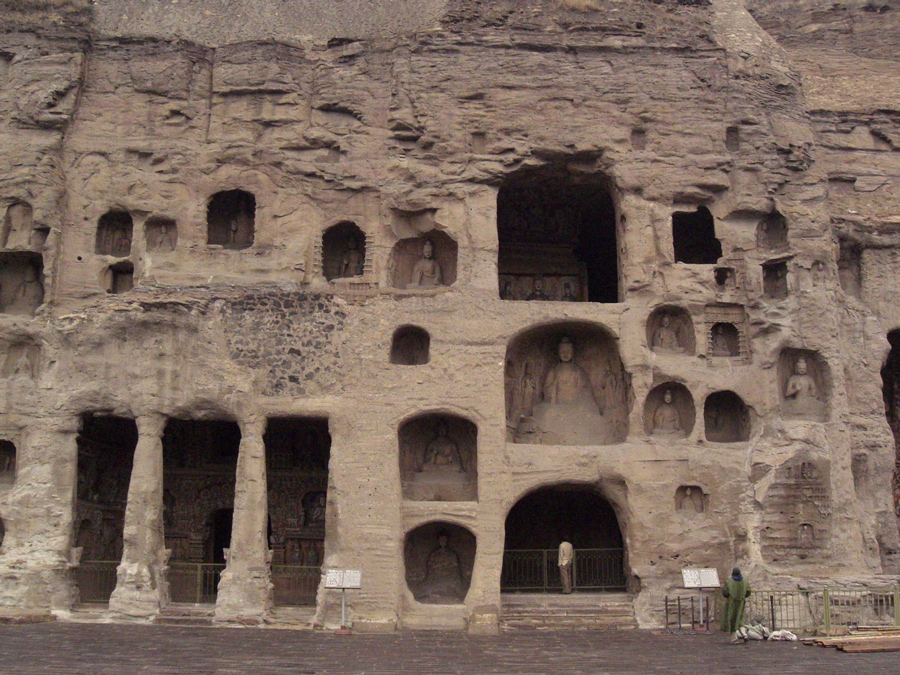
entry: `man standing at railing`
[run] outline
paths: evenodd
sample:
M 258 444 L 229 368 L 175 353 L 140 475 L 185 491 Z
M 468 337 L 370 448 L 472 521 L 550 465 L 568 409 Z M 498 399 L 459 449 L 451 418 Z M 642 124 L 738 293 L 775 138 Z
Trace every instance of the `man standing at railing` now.
M 750 583 L 742 577 L 741 571 L 738 567 L 734 567 L 730 578 L 726 580 L 722 590 L 723 595 L 726 599 L 726 603 L 723 617 L 722 630 L 734 634 L 733 642 L 737 642 L 739 639 L 736 633 L 743 623 L 745 600 L 751 593 Z
M 560 542 L 558 553 L 558 566 L 564 595 L 572 593 L 572 569 L 574 554 L 574 549 L 572 544 L 567 541 Z

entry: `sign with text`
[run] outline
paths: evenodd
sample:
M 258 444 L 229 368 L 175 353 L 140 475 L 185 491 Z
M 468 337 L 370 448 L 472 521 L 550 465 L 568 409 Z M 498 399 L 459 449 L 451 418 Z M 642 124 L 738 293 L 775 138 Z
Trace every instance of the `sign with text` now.
M 717 588 L 721 586 L 717 570 L 713 568 L 694 568 L 692 569 L 682 569 L 683 582 L 684 588 Z
M 351 570 L 329 569 L 326 572 L 325 587 L 339 589 L 356 589 L 361 588 L 361 570 Z

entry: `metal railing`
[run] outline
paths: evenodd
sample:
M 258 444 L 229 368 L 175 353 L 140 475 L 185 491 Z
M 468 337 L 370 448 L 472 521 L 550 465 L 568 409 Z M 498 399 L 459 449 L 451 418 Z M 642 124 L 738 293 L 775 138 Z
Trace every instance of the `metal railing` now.
M 318 588 L 321 575 L 321 568 L 316 566 L 286 565 L 272 564 L 271 569 L 271 578 L 274 588 L 274 601 L 277 606 L 298 605 L 315 605 Z
M 745 623 L 760 621 L 772 630 L 786 629 L 795 632 L 822 634 L 840 633 L 862 626 L 900 626 L 900 587 L 876 589 L 839 589 L 829 588 L 813 590 L 778 591 L 754 590 L 746 601 L 744 615 Z M 725 600 L 720 591 L 716 591 L 714 603 L 716 618 L 723 615 Z
M 526 591 L 561 591 L 562 587 L 558 566 L 558 551 L 554 549 L 532 549 L 530 550 L 510 550 L 504 551 L 501 585 L 501 592 Z M 624 571 L 624 549 L 576 549 L 573 566 L 573 589 L 604 591 L 624 591 L 626 587 Z
M 116 586 L 117 580 L 117 568 L 119 564 L 117 561 L 81 561 L 78 567 L 74 569 L 74 576 L 79 592 L 79 602 L 84 603 L 108 603 L 111 595 Z
M 169 564 L 168 576 L 170 600 L 173 602 L 202 604 L 207 603 L 215 603 L 221 573 L 225 568 L 225 564 L 173 562 Z

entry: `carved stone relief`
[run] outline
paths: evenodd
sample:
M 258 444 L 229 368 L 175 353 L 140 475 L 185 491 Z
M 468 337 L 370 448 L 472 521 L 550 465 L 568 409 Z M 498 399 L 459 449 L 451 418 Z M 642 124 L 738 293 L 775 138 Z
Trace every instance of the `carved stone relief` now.
M 770 562 L 787 562 L 823 554 L 830 538 L 831 522 L 830 468 L 827 462 L 821 460 L 797 459 L 782 465 L 776 472 L 763 500 L 764 520 L 761 542 L 763 556 Z
M 178 234 L 176 221 L 170 219 L 157 217 L 152 217 L 147 219 L 144 225 L 146 246 L 149 252 L 160 253 L 168 253 L 174 251 L 177 245 Z
M 0 257 L 0 309 L 3 313 L 27 316 L 33 316 L 35 311 L 43 302 L 44 289 L 41 282 L 42 270 L 42 260 L 40 255 L 29 253 L 2 253 Z
M 746 314 L 743 307 L 736 305 L 710 305 L 705 308 L 705 321 L 707 328 L 707 355 L 711 357 L 720 357 L 749 359 L 749 343 L 746 336 Z
M 429 414 L 406 421 L 399 431 L 400 465 L 404 499 L 416 501 L 473 501 L 477 499 L 477 427 L 469 421 L 455 416 L 440 414 Z
M 690 393 L 684 385 L 673 382 L 669 382 L 659 385 L 651 390 L 646 399 L 644 409 L 644 424 L 645 432 L 661 439 L 674 439 L 683 438 L 689 435 L 694 426 L 695 412 L 693 401 Z
M 786 418 L 816 421 L 824 421 L 827 414 L 827 384 L 825 367 L 820 357 L 813 351 L 787 348 L 779 356 L 778 370 L 780 389 L 782 396 L 782 413 Z
M 676 490 L 675 497 L 675 510 L 686 515 L 698 514 L 705 512 L 708 497 L 699 486 L 692 485 L 690 486 L 681 486 Z
M 395 244 L 391 256 L 392 272 L 392 287 L 404 289 L 425 289 L 452 285 L 456 279 L 458 251 L 458 244 L 444 232 L 433 231 L 422 237 L 400 240 Z
M 500 278 L 500 299 L 512 300 L 582 302 L 587 300 L 583 279 L 577 275 L 558 275 L 502 274 Z
M 2 368 L 2 377 L 23 377 L 29 379 L 34 379 L 37 371 L 37 366 L 40 356 L 40 346 L 30 343 L 18 343 L 10 346 Z
M 528 331 L 511 342 L 507 351 L 506 392 L 508 439 L 514 442 L 556 445 L 601 445 L 621 442 L 627 435 L 628 411 L 631 402 L 630 383 L 624 371 L 615 343 L 603 332 L 593 327 L 576 324 L 558 324 Z
M 447 523 L 433 522 L 418 527 L 407 534 L 404 549 L 407 585 L 417 602 L 429 604 L 459 604 L 463 602 L 470 584 L 476 549 L 475 536 L 465 528 Z
M 662 306 L 652 312 L 647 321 L 647 336 L 648 344 L 654 352 L 666 354 L 693 354 L 695 350 L 695 340 L 693 324 L 689 314 L 685 309 L 674 306 Z
M 35 250 L 34 246 L 32 226 L 32 207 L 24 202 L 16 202 L 7 207 L 0 232 L 0 248 L 7 249 L 24 249 Z
M 749 441 L 750 433 L 750 418 L 749 411 L 740 396 L 730 391 L 723 391 L 710 394 L 705 401 L 704 410 L 705 436 L 708 441 L 725 443 Z

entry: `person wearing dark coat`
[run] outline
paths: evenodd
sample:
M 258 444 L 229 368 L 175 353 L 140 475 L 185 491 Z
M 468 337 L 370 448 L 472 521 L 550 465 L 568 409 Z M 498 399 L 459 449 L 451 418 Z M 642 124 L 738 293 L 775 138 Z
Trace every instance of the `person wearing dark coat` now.
M 726 603 L 722 623 L 722 630 L 731 633 L 735 633 L 743 623 L 745 600 L 751 593 L 749 582 L 744 579 L 739 568 L 734 567 L 730 578 L 726 580 L 722 590 L 723 595 L 726 599 Z

